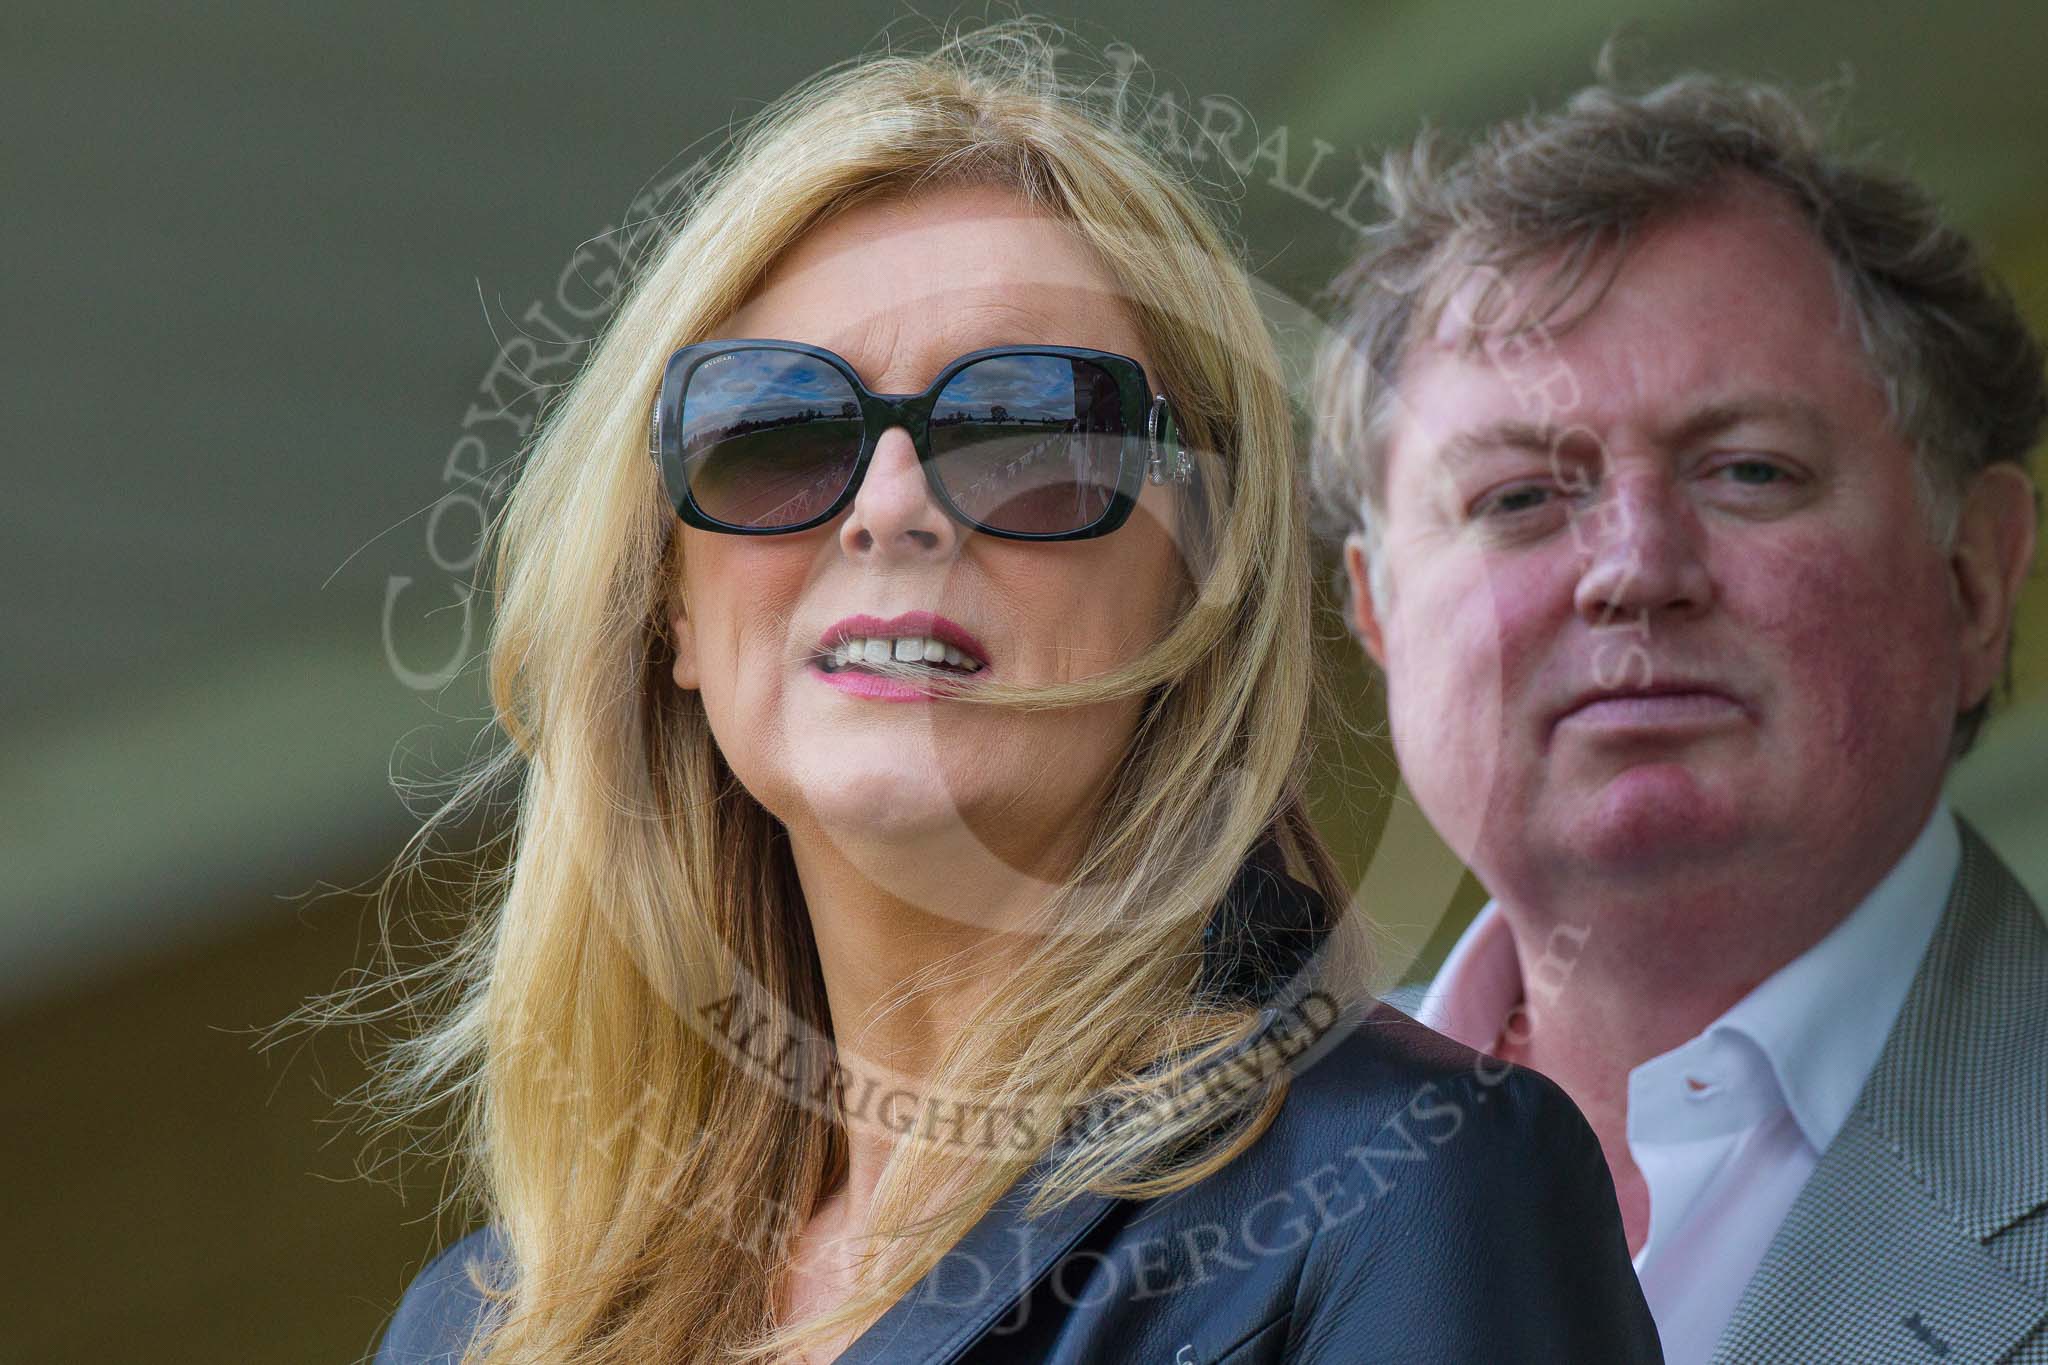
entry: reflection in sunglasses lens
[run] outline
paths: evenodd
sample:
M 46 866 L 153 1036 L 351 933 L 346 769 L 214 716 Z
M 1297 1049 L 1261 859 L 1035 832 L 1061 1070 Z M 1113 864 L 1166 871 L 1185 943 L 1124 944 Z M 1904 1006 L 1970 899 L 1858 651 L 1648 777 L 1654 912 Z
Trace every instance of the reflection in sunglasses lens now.
M 765 529 L 798 525 L 819 516 L 848 485 L 861 445 L 862 423 L 854 392 L 843 375 L 821 360 L 797 352 L 757 349 L 715 355 L 694 369 L 683 398 L 680 440 L 683 465 L 693 499 L 708 516 L 731 525 Z
M 997 529 L 1028 534 L 1053 534 L 1083 529 L 1102 519 L 1118 488 L 1125 433 L 1119 390 L 1113 374 L 1091 362 L 1055 356 L 1017 354 L 976 362 L 957 373 L 941 392 L 931 419 L 930 439 L 941 486 L 963 516 Z
M 1022 534 L 1051 535 L 1086 529 L 1100 521 L 1116 499 L 1127 435 L 1119 386 L 1112 372 L 1088 360 L 1020 353 L 980 360 L 955 373 L 939 394 L 928 425 L 934 475 L 959 514 L 983 526 Z M 748 349 L 712 355 L 692 371 L 683 396 L 680 442 L 683 469 L 698 509 L 726 525 L 766 530 L 799 526 L 820 517 L 846 490 L 858 461 L 864 425 L 855 389 L 842 373 L 821 359 L 792 350 Z

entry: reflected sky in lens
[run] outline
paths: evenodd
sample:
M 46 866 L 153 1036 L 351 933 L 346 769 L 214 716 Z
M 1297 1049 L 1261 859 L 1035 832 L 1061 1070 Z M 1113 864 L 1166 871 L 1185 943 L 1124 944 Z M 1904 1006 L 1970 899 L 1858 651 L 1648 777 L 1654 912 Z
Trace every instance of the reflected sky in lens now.
M 745 351 L 711 357 L 694 370 L 685 396 L 681 441 L 686 446 L 744 423 L 755 427 L 813 412 L 832 418 L 855 416 L 853 392 L 843 375 L 822 361 L 792 352 Z M 932 415 L 936 422 L 989 418 L 1000 408 L 1003 421 L 1067 423 L 1091 408 L 1116 410 L 1114 382 L 1098 366 L 1054 356 L 1017 355 L 978 361 L 949 380 Z
M 694 370 L 686 394 L 682 440 L 686 444 L 709 430 L 728 428 L 741 418 L 754 423 L 770 422 L 814 409 L 832 417 L 843 416 L 843 406 L 855 401 L 844 377 L 820 360 L 792 353 L 752 351 L 712 357 Z
M 984 416 L 999 405 L 1011 420 L 1066 421 L 1076 416 L 1076 364 L 1068 359 L 1046 356 L 1009 356 L 974 363 L 947 384 L 934 413 L 935 420 L 963 416 Z M 1096 366 L 1079 366 L 1084 377 Z

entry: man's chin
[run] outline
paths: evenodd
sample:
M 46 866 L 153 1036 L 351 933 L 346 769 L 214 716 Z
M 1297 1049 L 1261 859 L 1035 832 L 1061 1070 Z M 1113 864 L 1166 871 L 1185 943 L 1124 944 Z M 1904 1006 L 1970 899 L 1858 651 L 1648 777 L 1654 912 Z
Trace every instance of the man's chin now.
M 1566 835 L 1580 857 L 1619 870 L 1636 867 L 1647 871 L 1676 859 L 1693 859 L 1733 845 L 1744 824 L 1744 803 L 1685 764 L 1667 763 L 1636 764 L 1608 778 L 1575 814 Z

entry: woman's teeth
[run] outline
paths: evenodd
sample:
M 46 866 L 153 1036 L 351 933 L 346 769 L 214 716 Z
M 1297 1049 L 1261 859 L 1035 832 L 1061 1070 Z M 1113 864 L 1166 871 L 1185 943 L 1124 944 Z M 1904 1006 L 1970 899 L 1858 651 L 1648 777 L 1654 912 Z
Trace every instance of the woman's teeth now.
M 853 665 L 898 663 L 942 666 L 972 673 L 983 668 L 982 662 L 964 654 L 958 649 L 930 637 L 876 637 L 844 639 L 825 653 L 823 662 L 828 672 Z

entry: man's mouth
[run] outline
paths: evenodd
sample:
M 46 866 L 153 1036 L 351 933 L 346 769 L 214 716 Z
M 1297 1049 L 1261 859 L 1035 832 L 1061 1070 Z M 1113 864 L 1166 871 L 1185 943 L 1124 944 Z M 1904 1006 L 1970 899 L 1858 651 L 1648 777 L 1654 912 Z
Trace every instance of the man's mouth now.
M 1722 723 L 1746 715 L 1746 709 L 1738 699 L 1717 685 L 1674 680 L 1647 686 L 1592 689 L 1577 696 L 1552 723 L 1623 728 L 1677 726 Z

